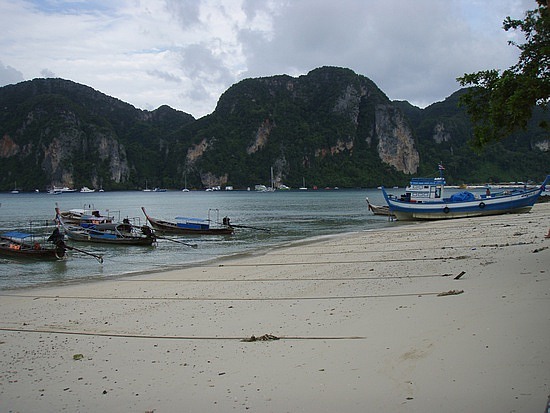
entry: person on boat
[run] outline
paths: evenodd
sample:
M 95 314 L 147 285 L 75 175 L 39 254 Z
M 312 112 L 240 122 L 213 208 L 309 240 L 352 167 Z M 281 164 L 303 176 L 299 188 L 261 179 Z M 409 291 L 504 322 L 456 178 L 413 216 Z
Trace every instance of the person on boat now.
M 146 237 L 153 237 L 154 239 L 155 235 L 154 232 L 152 230 L 149 226 L 145 225 L 144 225 L 140 228 L 142 232 Z
M 132 229 L 132 224 L 131 224 L 129 219 L 128 218 L 124 218 L 122 222 L 122 225 L 119 226 L 119 230 L 121 231 L 130 233 Z
M 48 238 L 47 241 L 52 242 L 56 247 L 56 252 L 59 257 L 64 257 L 65 253 L 68 248 L 64 241 L 64 236 L 59 230 L 59 228 L 55 228 L 52 233 Z
M 228 227 L 231 226 L 230 222 L 230 218 L 226 216 L 222 220 L 223 225 L 228 226 Z
M 490 189 L 491 188 L 487 187 L 486 192 L 486 196 L 488 199 L 491 195 Z

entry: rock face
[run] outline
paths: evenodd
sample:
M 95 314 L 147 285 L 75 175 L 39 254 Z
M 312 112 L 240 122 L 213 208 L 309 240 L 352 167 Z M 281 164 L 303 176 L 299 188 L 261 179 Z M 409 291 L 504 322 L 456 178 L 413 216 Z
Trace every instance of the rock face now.
M 378 105 L 376 108 L 375 129 L 378 140 L 377 150 L 380 157 L 384 162 L 407 174 L 412 174 L 417 172 L 419 164 L 419 154 L 416 148 L 411 129 L 408 126 L 401 112 L 394 107 L 387 105 Z
M 20 147 L 13 140 L 9 135 L 5 134 L 0 141 L 0 158 L 7 158 L 12 157 L 16 155 L 20 152 Z
M 438 144 L 451 141 L 451 134 L 447 131 L 443 122 L 438 122 L 434 127 L 433 134 L 433 138 L 434 142 Z
M 0 175 L 8 176 L 18 174 L 22 185 L 33 188 L 58 186 L 77 187 L 81 186 L 119 188 L 127 188 L 132 176 L 140 168 L 136 163 L 148 147 L 147 137 L 166 136 L 166 127 L 178 127 L 195 119 L 190 116 L 167 107 L 162 107 L 152 112 L 138 110 L 132 106 L 82 85 L 59 79 L 35 79 L 35 80 L 0 88 L 0 105 L 5 109 L 0 115 L 0 156 L 4 161 L 0 166 Z M 135 159 L 130 159 L 127 149 L 129 144 Z M 155 161 L 156 153 L 149 151 L 150 159 Z M 162 139 L 158 138 L 157 147 L 162 149 Z
M 41 169 L 47 177 L 47 186 L 62 186 L 73 187 L 80 183 L 75 181 L 75 174 L 83 173 L 87 175 L 86 182 L 99 189 L 100 183 L 100 176 L 104 176 L 110 181 L 117 183 L 125 182 L 128 178 L 130 172 L 125 149 L 112 131 L 98 128 L 94 125 L 84 124 L 77 114 L 71 111 L 62 110 L 60 111 L 33 111 L 28 113 L 27 120 L 21 128 L 15 132 L 15 136 L 5 134 L 0 142 L 0 157 L 5 158 L 17 157 L 37 159 Z M 26 131 L 36 131 L 40 131 L 38 137 L 26 143 Z M 58 122 L 62 127 L 43 127 L 43 123 L 53 123 Z M 15 143 L 16 139 L 22 142 L 20 146 Z M 80 167 L 87 169 L 79 173 Z
M 234 125 L 240 136 L 245 137 L 248 166 L 257 162 L 257 169 L 266 161 L 265 156 L 269 154 L 269 164 L 275 168 L 275 180 L 279 182 L 307 175 L 318 175 L 317 168 L 339 168 L 338 164 L 351 163 L 354 169 L 375 169 L 384 164 L 401 173 L 409 174 L 417 172 L 420 159 L 412 131 L 402 112 L 367 78 L 358 75 L 347 69 L 324 67 L 297 78 L 282 76 L 245 80 L 233 86 L 221 97 L 215 112 L 228 125 Z M 216 144 L 210 146 L 198 156 L 194 157 L 193 166 L 198 167 L 207 163 L 212 151 L 225 151 L 221 137 L 214 132 L 218 128 L 213 126 L 211 135 L 216 137 Z M 230 181 L 234 171 L 219 169 L 216 176 L 228 176 Z M 356 177 L 356 182 L 361 182 L 365 178 Z
M 254 141 L 247 149 L 246 151 L 249 155 L 257 152 L 263 148 L 267 143 L 269 136 L 273 126 L 268 119 L 264 120 L 258 128 Z

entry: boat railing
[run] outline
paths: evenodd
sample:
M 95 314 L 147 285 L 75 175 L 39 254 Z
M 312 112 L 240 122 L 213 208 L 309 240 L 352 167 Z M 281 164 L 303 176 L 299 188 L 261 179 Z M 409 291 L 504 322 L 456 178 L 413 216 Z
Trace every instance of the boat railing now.
M 43 244 L 47 243 L 49 237 L 56 228 L 54 221 L 42 220 L 30 220 L 27 226 L 19 230 L 1 230 L 0 235 L 2 235 L 18 239 L 22 242 L 34 244 L 35 243 Z
M 230 225 L 228 223 L 229 221 L 227 217 L 224 217 L 223 220 L 220 220 L 220 213 L 219 209 L 215 208 L 216 209 L 212 208 L 208 210 L 208 219 L 207 219 L 210 224 L 214 223 L 218 226 L 226 226 Z M 215 214 L 215 221 L 212 217 L 213 214 Z
M 133 226 L 134 227 L 142 227 L 141 218 L 138 216 L 135 217 L 125 217 L 122 222 L 125 223 L 127 223 Z

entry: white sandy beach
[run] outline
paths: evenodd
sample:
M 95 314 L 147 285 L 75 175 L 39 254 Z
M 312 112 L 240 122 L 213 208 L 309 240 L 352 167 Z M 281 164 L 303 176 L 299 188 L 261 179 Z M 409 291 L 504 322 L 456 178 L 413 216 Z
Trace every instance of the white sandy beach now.
M 240 411 L 265 412 L 544 412 L 550 391 L 550 239 L 544 238 L 550 229 L 550 204 L 536 204 L 530 213 L 423 223 L 396 224 L 391 230 L 366 231 L 273 249 L 265 253 L 220 261 L 204 266 L 73 285 L 3 292 L 0 296 L 0 412 L 217 412 Z M 279 340 L 241 341 L 254 336 L 271 335 Z

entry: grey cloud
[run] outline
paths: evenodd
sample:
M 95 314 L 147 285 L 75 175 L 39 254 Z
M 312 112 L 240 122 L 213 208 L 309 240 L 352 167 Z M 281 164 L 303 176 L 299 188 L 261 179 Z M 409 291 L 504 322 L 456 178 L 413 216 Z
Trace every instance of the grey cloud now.
M 500 29 L 502 18 L 493 16 L 493 20 L 484 23 L 496 26 L 483 32 L 476 32 L 477 28 L 468 25 L 460 5 L 436 0 L 417 0 L 413 2 L 399 2 L 399 7 L 393 2 L 342 0 L 336 3 L 328 0 L 295 0 L 280 7 L 273 18 L 273 32 L 270 39 L 248 29 L 242 30 L 239 34 L 247 60 L 248 71 L 242 76 L 252 77 L 283 73 L 296 75 L 307 72 L 316 67 L 327 65 L 347 67 L 372 79 L 392 99 L 404 99 L 423 105 L 439 101 L 460 88 L 455 78 L 466 72 L 492 68 L 507 67 L 514 58 L 514 52 L 507 44 L 504 32 Z M 247 12 L 252 16 L 260 6 L 252 5 L 252 0 L 244 2 L 249 8 Z M 509 7 L 514 2 L 507 2 Z
M 365 58 L 364 51 L 374 39 L 365 39 L 363 35 L 366 31 L 367 19 L 367 6 L 368 2 L 344 0 L 337 4 L 327 1 L 300 0 L 288 4 L 285 8 L 279 9 L 273 20 L 274 30 L 271 41 L 266 41 L 265 37 L 244 29 L 240 34 L 248 60 L 250 74 L 254 75 L 274 70 L 283 71 L 290 66 L 306 72 L 318 66 L 329 65 L 352 66 L 353 61 Z
M 147 71 L 148 74 L 154 77 L 155 77 L 159 78 L 168 82 L 179 83 L 181 83 L 182 80 L 178 77 L 167 72 L 158 70 L 150 70 L 152 71 Z
M 10 66 L 5 66 L 0 60 L 0 86 L 5 86 L 5 85 L 18 83 L 24 80 L 23 74 L 16 69 Z
M 193 80 L 201 79 L 213 82 L 229 83 L 235 80 L 229 69 L 225 67 L 221 58 L 214 56 L 208 48 L 202 45 L 196 44 L 184 48 L 181 53 L 182 59 L 181 65 L 186 74 Z
M 45 68 L 40 71 L 41 75 L 45 78 L 55 78 L 57 77 L 55 73 L 50 70 Z
M 177 20 L 181 22 L 184 28 L 189 28 L 189 27 L 199 23 L 200 1 L 194 0 L 166 0 L 166 8 L 169 13 L 175 16 Z
M 261 11 L 268 11 L 268 5 L 266 1 L 250 0 L 243 0 L 242 7 L 243 10 L 247 16 L 248 19 L 251 20 Z

